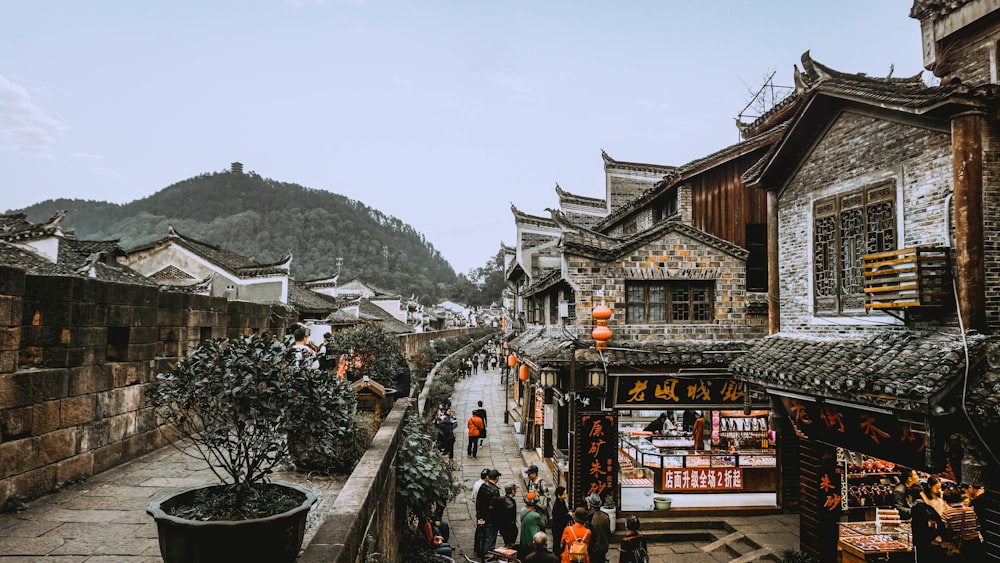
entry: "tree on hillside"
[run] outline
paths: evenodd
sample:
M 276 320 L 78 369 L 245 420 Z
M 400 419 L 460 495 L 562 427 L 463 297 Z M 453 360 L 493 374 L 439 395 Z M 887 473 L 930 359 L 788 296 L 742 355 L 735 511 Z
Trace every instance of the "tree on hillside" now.
M 473 306 L 488 306 L 501 302 L 501 294 L 505 288 L 503 251 L 499 250 L 484 266 L 470 270 L 468 276 L 459 275 L 453 287 L 455 296 L 460 298 L 463 303 Z

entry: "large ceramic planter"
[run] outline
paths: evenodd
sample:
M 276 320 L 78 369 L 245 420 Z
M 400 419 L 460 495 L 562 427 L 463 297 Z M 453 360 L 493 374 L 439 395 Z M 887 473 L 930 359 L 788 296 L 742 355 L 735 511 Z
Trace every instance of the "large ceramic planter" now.
M 296 559 L 303 540 L 307 513 L 317 498 L 315 494 L 301 486 L 289 483 L 275 481 L 271 483 L 294 489 L 303 494 L 304 500 L 298 507 L 280 514 L 258 519 L 238 521 L 198 521 L 175 517 L 166 513 L 165 509 L 190 502 L 196 491 L 217 485 L 207 485 L 193 488 L 162 497 L 148 505 L 147 512 L 156 520 L 161 555 L 166 563 L 225 563 L 230 562 L 293 563 Z

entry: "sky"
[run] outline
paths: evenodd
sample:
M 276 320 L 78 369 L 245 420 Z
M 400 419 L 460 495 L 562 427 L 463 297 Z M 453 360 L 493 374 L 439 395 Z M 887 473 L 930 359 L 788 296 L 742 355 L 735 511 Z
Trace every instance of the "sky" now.
M 0 211 L 13 210 L 58 197 L 129 203 L 190 177 L 228 169 L 235 160 L 263 177 L 346 195 L 414 226 L 460 274 L 482 266 L 505 244 L 514 246 L 516 232 L 510 206 L 541 217 L 559 205 L 554 186 L 585 197 L 605 197 L 602 149 L 614 160 L 679 166 L 740 141 L 734 121 L 771 74 L 775 86 L 793 86 L 793 68 L 807 50 L 815 61 L 843 72 L 902 77 L 922 72 L 919 21 L 907 17 L 913 0 L 448 0 L 4 0 L 0 25 Z

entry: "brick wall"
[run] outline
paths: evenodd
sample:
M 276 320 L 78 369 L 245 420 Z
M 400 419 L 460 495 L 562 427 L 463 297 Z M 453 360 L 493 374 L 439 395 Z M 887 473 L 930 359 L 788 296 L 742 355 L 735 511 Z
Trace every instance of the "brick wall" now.
M 143 393 L 158 373 L 204 338 L 230 336 L 267 330 L 283 334 L 289 320 L 287 308 L 240 302 L 228 302 L 223 298 L 161 292 L 151 287 L 64 276 L 32 276 L 17 268 L 0 267 L 0 482 L 0 508 L 15 494 L 30 499 L 57 489 L 61 484 L 85 478 L 165 445 L 152 410 L 146 406 Z
M 842 317 L 818 318 L 813 315 L 812 258 L 813 223 L 812 206 L 816 199 L 853 190 L 886 179 L 894 179 L 897 192 L 897 216 L 902 210 L 903 226 L 898 248 L 924 244 L 951 245 L 945 231 L 948 195 L 952 190 L 951 143 L 949 134 L 853 113 L 843 113 L 803 163 L 779 198 L 779 261 L 781 272 L 781 331 L 804 331 L 833 335 L 860 334 L 871 328 L 882 329 L 900 323 L 891 317 L 875 313 L 859 318 Z
M 608 324 L 615 336 L 615 341 L 648 341 L 668 339 L 749 339 L 767 335 L 767 314 L 750 314 L 747 309 L 747 297 L 745 289 L 745 262 L 740 258 L 676 232 L 668 232 L 662 238 L 646 244 L 611 262 L 600 262 L 580 256 L 568 256 L 567 278 L 577 290 L 575 305 L 578 325 L 588 331 L 592 324 L 591 311 L 594 306 L 603 304 L 612 308 L 615 314 Z M 625 324 L 625 284 L 627 280 L 651 279 L 680 280 L 714 279 L 714 321 L 707 323 Z

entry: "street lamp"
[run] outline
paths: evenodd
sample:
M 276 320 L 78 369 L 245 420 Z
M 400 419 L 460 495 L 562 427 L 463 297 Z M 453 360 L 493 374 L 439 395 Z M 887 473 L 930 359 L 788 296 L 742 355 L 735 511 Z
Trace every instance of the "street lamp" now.
M 607 378 L 606 372 L 602 366 L 594 366 L 588 372 L 588 386 L 595 388 L 602 389 L 605 387 Z

